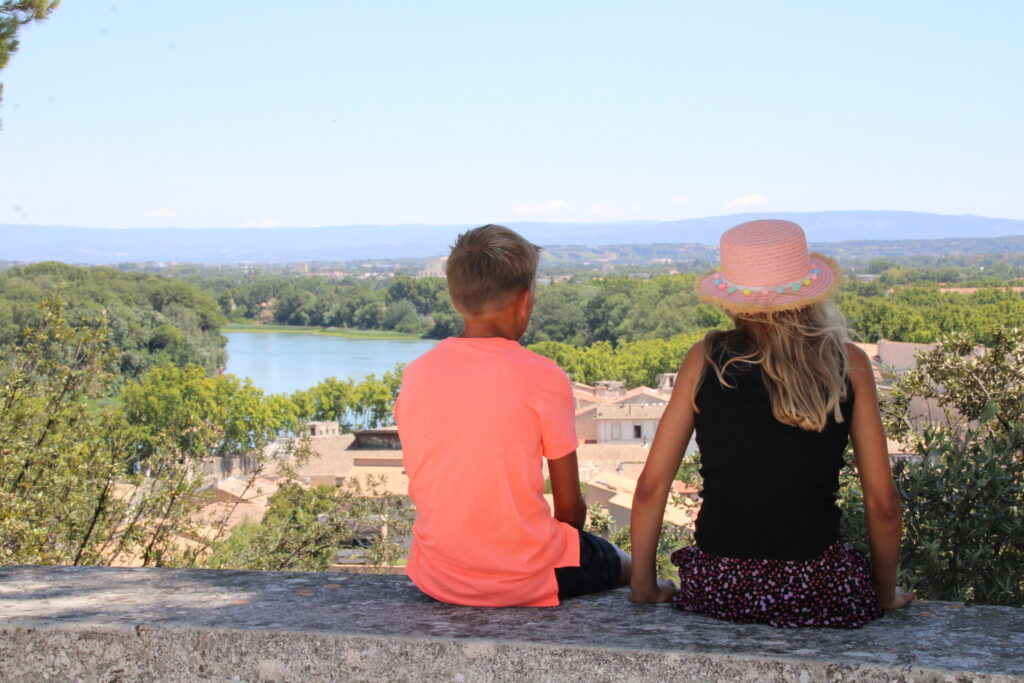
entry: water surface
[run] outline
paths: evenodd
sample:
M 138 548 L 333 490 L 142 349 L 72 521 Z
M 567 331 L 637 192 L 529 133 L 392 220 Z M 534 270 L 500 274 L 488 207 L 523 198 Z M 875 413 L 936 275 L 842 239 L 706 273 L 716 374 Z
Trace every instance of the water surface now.
M 431 340 L 369 339 L 273 332 L 226 332 L 228 358 L 225 372 L 252 379 L 254 384 L 269 393 L 287 393 L 308 388 L 331 376 L 342 379 L 350 377 L 360 380 L 370 374 L 382 375 L 400 362 L 407 363 L 433 347 L 438 342 Z

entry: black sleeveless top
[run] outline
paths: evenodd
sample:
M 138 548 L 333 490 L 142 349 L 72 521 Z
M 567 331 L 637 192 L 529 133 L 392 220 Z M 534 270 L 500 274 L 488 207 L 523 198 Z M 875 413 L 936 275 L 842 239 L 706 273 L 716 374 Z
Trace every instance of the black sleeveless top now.
M 835 503 L 852 412 L 853 391 L 847 379 L 848 394 L 840 408 L 845 420 L 838 424 L 831 415 L 823 432 L 808 431 L 781 423 L 773 415 L 770 400 L 759 366 L 732 364 L 725 376 L 735 388 L 729 390 L 721 385 L 713 368 L 707 365 L 696 399 L 695 425 L 704 482 L 703 501 L 696 523 L 695 542 L 702 551 L 723 557 L 805 560 L 818 556 L 839 538 L 840 511 Z

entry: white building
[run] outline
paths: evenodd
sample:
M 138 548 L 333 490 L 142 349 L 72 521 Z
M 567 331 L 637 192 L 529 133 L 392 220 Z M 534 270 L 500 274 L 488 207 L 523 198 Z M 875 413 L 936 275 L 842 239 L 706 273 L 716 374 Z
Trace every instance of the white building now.
M 417 275 L 422 278 L 431 277 L 445 277 L 446 264 L 448 259 L 447 255 L 442 257 L 432 258 L 428 260 L 424 269 Z
M 573 392 L 576 403 L 576 428 L 578 438 L 584 443 L 611 444 L 650 444 L 658 423 L 671 394 L 643 386 L 627 391 L 622 383 L 617 381 L 600 381 L 591 387 L 577 383 L 573 383 Z M 668 383 L 659 377 L 663 385 Z
M 916 356 L 920 353 L 934 349 L 935 344 L 920 344 L 901 342 L 896 342 L 880 338 L 877 343 L 877 352 L 879 363 L 897 372 L 901 372 L 911 369 L 916 366 Z
M 597 430 L 597 442 L 623 444 L 636 443 L 647 444 L 652 441 L 659 421 L 666 407 L 666 403 L 652 404 L 619 402 L 612 404 L 597 406 L 594 419 Z
M 317 439 L 324 438 L 335 438 L 340 436 L 340 429 L 338 423 L 334 421 L 312 421 L 305 424 L 305 433 L 311 438 Z

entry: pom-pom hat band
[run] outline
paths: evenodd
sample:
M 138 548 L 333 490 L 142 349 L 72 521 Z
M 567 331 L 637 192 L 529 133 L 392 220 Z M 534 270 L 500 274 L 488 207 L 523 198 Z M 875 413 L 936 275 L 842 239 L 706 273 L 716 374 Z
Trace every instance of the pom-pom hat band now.
M 717 305 L 732 313 L 758 313 L 798 309 L 829 298 L 834 294 L 841 276 L 838 266 L 832 259 L 817 253 L 809 254 L 804 233 L 797 223 L 781 220 L 757 220 L 740 224 L 723 233 L 720 242 L 720 267 L 696 280 L 696 289 L 701 301 Z

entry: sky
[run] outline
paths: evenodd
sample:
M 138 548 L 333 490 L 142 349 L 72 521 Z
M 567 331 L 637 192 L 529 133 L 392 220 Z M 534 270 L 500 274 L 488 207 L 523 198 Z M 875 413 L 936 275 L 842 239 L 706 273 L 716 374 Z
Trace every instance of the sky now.
M 48 21 L 23 28 L 20 48 L 0 76 L 5 92 L 0 114 L 0 224 L 130 227 L 256 227 L 418 223 L 457 224 L 515 221 L 667 220 L 759 211 L 904 210 L 1024 219 L 1024 40 L 1024 4 L 1018 0 L 861 2 L 635 0 L 631 2 L 316 0 L 293 4 L 258 0 L 64 1 Z

